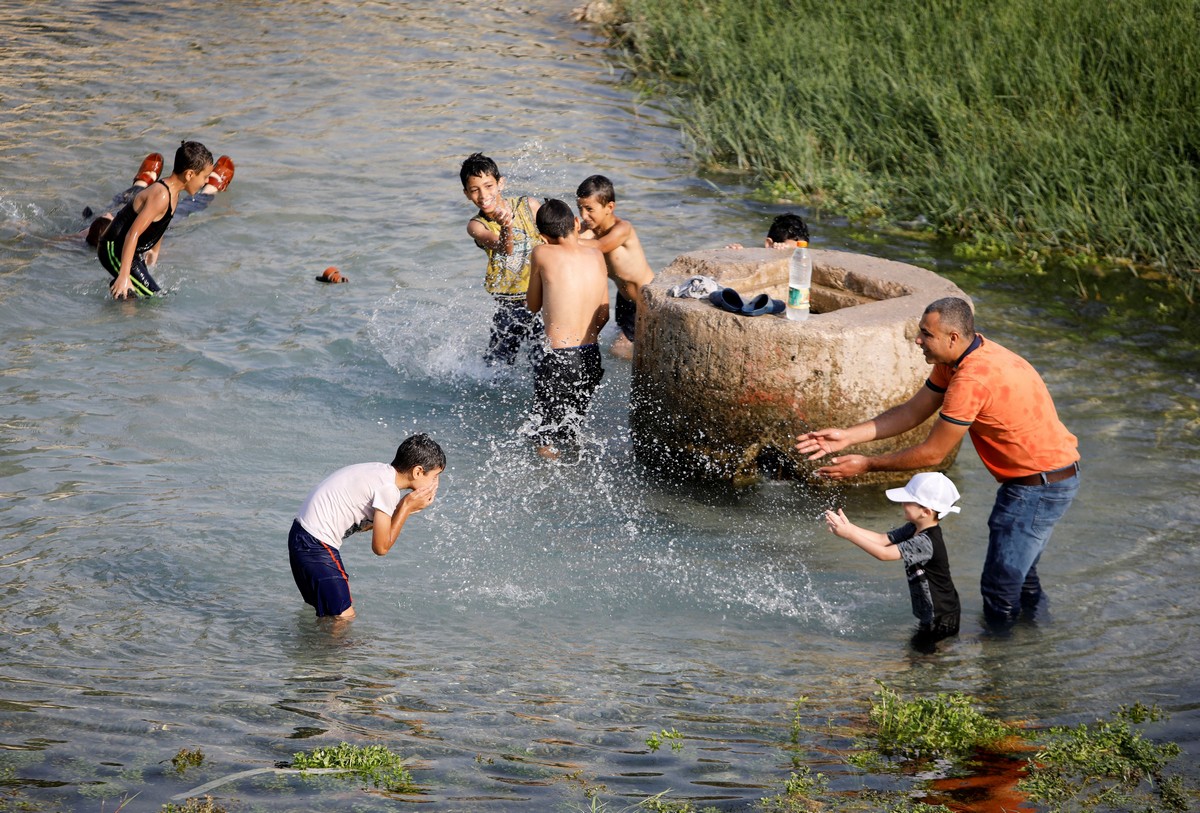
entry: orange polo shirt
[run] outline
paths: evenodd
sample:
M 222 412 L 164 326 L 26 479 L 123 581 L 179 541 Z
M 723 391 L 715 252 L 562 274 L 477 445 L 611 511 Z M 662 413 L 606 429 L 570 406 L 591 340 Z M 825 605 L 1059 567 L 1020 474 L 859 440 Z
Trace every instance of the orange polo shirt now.
M 1051 395 L 1037 371 L 1022 357 L 978 334 L 975 343 L 954 365 L 935 364 L 926 385 L 944 395 L 940 418 L 969 428 L 969 434 L 981 460 L 998 481 L 1059 469 L 1079 460 L 1077 439 L 1059 420 Z

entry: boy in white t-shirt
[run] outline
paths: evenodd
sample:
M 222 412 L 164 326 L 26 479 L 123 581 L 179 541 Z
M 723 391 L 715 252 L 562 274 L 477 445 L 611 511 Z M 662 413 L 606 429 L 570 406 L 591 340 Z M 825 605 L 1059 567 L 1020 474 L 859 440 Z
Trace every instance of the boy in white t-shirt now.
M 372 534 L 372 552 L 381 557 L 390 551 L 409 516 L 429 506 L 436 495 L 440 475 L 447 463 L 441 447 L 424 433 L 406 439 L 398 448 L 393 463 L 365 463 L 348 466 L 335 471 L 319 484 L 301 506 L 289 533 L 289 557 L 294 578 L 304 600 L 315 608 L 317 617 L 328 616 L 346 619 L 355 617 L 346 573 L 341 562 L 340 548 L 344 539 L 356 532 L 370 530 Z

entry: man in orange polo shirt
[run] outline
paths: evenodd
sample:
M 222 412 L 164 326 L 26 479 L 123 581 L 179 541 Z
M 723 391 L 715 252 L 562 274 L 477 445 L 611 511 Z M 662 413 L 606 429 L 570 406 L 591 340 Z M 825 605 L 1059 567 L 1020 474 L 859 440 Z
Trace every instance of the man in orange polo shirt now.
M 1079 457 L 1077 440 L 1060 421 L 1051 396 L 1037 371 L 1023 358 L 975 332 L 972 308 L 965 299 L 950 297 L 932 302 L 923 313 L 916 342 L 933 368 L 925 385 L 907 401 L 865 422 L 846 428 L 825 428 L 798 436 L 797 450 L 814 460 L 856 444 L 896 436 L 917 427 L 940 409 L 940 416 L 923 442 L 884 456 L 841 455 L 816 474 L 838 480 L 871 471 L 904 471 L 938 466 L 967 432 L 984 464 L 1000 484 L 989 522 L 989 544 L 980 583 L 986 620 L 1007 625 L 1024 610 L 1035 612 L 1043 597 L 1036 567 L 1056 522 L 1065 514 L 1079 488 Z

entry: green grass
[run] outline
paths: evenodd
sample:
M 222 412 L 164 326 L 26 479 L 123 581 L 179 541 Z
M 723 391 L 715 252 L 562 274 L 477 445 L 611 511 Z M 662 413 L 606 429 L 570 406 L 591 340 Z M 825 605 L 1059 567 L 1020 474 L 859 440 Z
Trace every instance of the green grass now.
M 681 120 L 698 159 L 714 167 L 745 169 L 771 192 L 857 217 L 911 218 L 922 214 L 942 232 L 959 237 L 985 237 L 1022 250 L 1049 248 L 1073 256 L 1126 258 L 1170 272 L 1191 297 L 1200 267 L 1200 17 L 1192 0 L 946 0 L 918 4 L 871 0 L 619 0 L 613 39 L 636 76 L 653 90 L 680 99 Z
M 1034 800 L 1052 812 L 1107 810 L 1143 810 L 1184 811 L 1192 809 L 1180 776 L 1165 774 L 1166 766 L 1182 752 L 1176 743 L 1154 744 L 1131 726 L 1160 720 L 1162 716 L 1157 708 L 1136 704 L 1118 709 L 1109 720 L 1097 721 L 1090 725 L 1051 728 L 1042 737 L 1044 744 L 1030 763 L 1029 777 L 1019 785 Z
M 382 745 L 360 746 L 342 742 L 335 746 L 318 748 L 310 752 L 299 752 L 293 755 L 292 767 L 301 770 L 323 770 L 340 769 L 369 780 L 377 787 L 397 792 L 410 792 L 417 789 L 411 774 L 405 766 L 406 760 Z
M 987 748 L 1016 733 L 1015 729 L 982 714 L 974 708 L 972 699 L 960 693 L 945 694 L 904 700 L 898 693 L 881 683 L 870 713 L 879 751 L 886 755 L 897 755 L 908 759 L 962 757 L 980 748 Z

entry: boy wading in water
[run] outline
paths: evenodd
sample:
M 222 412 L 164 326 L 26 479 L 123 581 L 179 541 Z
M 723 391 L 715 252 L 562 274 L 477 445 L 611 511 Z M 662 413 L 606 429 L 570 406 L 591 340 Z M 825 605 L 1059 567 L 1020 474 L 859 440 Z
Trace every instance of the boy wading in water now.
M 522 344 L 528 341 L 538 348 L 543 338 L 541 321 L 527 308 L 526 297 L 530 275 L 530 265 L 533 248 L 542 242 L 534 221 L 539 205 L 538 200 L 527 197 L 503 198 L 505 181 L 493 159 L 476 152 L 463 162 L 459 172 L 464 194 L 478 209 L 478 214 L 468 222 L 467 231 L 478 247 L 486 252 L 488 261 L 484 287 L 495 301 L 489 344 L 483 360 L 489 365 L 514 365 Z
M 959 493 L 950 479 L 938 472 L 925 472 L 914 475 L 905 487 L 886 490 L 887 499 L 902 504 L 906 524 L 884 534 L 862 528 L 850 522 L 842 510 L 826 512 L 825 517 L 829 530 L 836 535 L 851 542 L 881 561 L 903 559 L 908 580 L 913 612 L 920 624 L 912 639 L 913 647 L 924 652 L 930 651 L 938 640 L 957 634 L 960 622 L 960 603 L 951 575 L 939 521 L 946 515 L 960 510 L 952 504 L 959 499 Z
M 622 332 L 611 348 L 612 354 L 624 359 L 632 356 L 632 343 L 635 337 L 636 311 L 643 286 L 652 281 L 654 275 L 646 259 L 636 232 L 630 223 L 615 216 L 615 190 L 611 181 L 603 175 L 592 175 L 577 188 L 577 200 L 587 245 L 595 245 L 603 254 L 608 275 L 618 287 L 614 319 Z
M 193 196 L 206 185 L 214 168 L 212 153 L 200 142 L 184 141 L 176 152 L 172 174 L 151 183 L 135 195 L 116 215 L 98 240 L 97 255 L 101 264 L 114 279 L 110 287 L 113 299 L 124 299 L 131 294 L 140 297 L 148 297 L 162 290 L 147 270 L 145 255 L 156 248 L 175 214 L 181 191 Z
M 372 552 L 384 557 L 393 546 L 409 516 L 429 506 L 435 498 L 440 477 L 447 460 L 440 446 L 424 433 L 408 437 L 398 448 L 391 464 L 365 463 L 344 467 L 327 476 L 306 499 L 293 522 L 288 539 L 289 557 L 295 582 L 305 602 L 313 606 L 318 617 L 329 616 L 346 619 L 355 617 L 346 573 L 339 552 L 343 541 L 356 532 L 371 531 Z
M 544 457 L 558 459 L 563 453 L 578 454 L 578 426 L 603 375 L 598 340 L 600 330 L 608 321 L 609 297 L 604 258 L 598 249 L 583 245 L 579 237 L 579 223 L 566 203 L 552 198 L 542 206 L 537 215 L 537 227 L 548 242 L 533 249 L 528 299 L 529 310 L 543 315 L 549 349 L 535 367 L 534 416 L 541 420 L 537 433 L 538 452 Z

